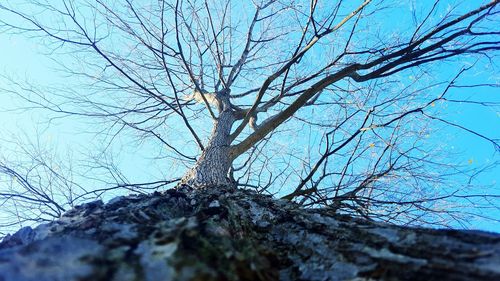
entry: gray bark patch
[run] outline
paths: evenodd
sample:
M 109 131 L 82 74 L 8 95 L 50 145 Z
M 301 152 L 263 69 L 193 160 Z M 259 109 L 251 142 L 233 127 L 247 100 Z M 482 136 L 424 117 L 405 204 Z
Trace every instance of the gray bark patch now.
M 28 245 L 16 246 L 0 251 L 0 280 L 7 281 L 60 281 L 75 280 L 92 275 L 95 265 L 89 263 L 85 259 L 86 257 L 99 256 L 103 248 L 97 242 L 89 240 L 68 236 L 61 237 L 53 237 L 40 241 L 36 241 Z

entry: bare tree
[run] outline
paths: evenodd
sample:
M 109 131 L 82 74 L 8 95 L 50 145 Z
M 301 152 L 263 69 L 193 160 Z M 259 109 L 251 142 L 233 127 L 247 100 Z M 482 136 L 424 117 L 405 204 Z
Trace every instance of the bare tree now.
M 344 212 L 402 223 L 428 222 L 441 224 L 458 217 L 454 212 L 442 207 L 442 202 L 486 197 L 484 193 L 463 193 L 460 186 L 449 186 L 448 179 L 465 172 L 459 167 L 429 156 L 436 148 L 425 142 L 425 136 L 440 124 L 458 127 L 499 148 L 497 140 L 442 118 L 437 108 L 440 103 L 458 101 L 452 91 L 465 86 L 478 89 L 489 84 L 459 85 L 460 77 L 493 59 L 500 48 L 498 21 L 498 1 L 450 6 L 439 1 L 411 9 L 389 1 L 276 1 L 204 1 L 190 0 L 162 1 L 98 1 L 72 0 L 54 1 L 32 0 L 24 3 L 5 1 L 0 4 L 0 23 L 4 31 L 28 35 L 49 47 L 67 73 L 83 81 L 79 87 L 61 87 L 41 89 L 19 82 L 11 91 L 29 102 L 30 106 L 43 108 L 65 115 L 74 115 L 109 121 L 106 133 L 110 142 L 126 129 L 136 131 L 141 139 L 155 141 L 166 158 L 180 161 L 189 168 L 180 183 L 196 188 L 236 184 L 266 192 L 309 206 L 324 206 Z M 457 67 L 451 78 L 439 71 L 445 62 Z M 412 20 L 391 25 L 385 18 L 390 17 L 395 21 L 405 12 Z M 294 184 L 294 190 L 280 189 Z
M 18 140 L 11 151 L 2 150 L 2 159 L 0 159 L 0 180 L 2 187 L 0 194 L 0 203 L 2 208 L 0 229 L 8 230 L 13 226 L 17 228 L 26 224 L 47 222 L 59 217 L 76 203 L 81 203 L 75 197 L 83 188 L 74 181 L 72 173 L 72 167 L 61 167 L 62 161 L 57 160 L 52 150 L 39 142 L 31 143 L 22 142 Z
M 100 157 L 95 156 L 86 161 L 78 161 L 71 155 L 64 155 L 64 160 L 57 153 L 57 147 L 45 143 L 38 137 L 42 135 L 39 131 L 35 142 L 30 142 L 27 136 L 17 137 L 14 142 L 2 149 L 2 158 L 0 158 L 0 183 L 2 187 L 0 193 L 0 205 L 3 209 L 0 213 L 0 236 L 24 226 L 49 222 L 59 218 L 64 213 L 73 208 L 86 202 L 101 199 L 108 199 L 112 196 L 123 195 L 125 191 L 130 194 L 144 194 L 178 181 L 181 179 L 163 180 L 150 182 L 132 183 L 126 176 L 121 173 L 112 159 L 108 159 L 109 153 Z M 92 187 L 82 186 L 82 182 L 96 186 Z M 112 192 L 118 190 L 118 194 Z

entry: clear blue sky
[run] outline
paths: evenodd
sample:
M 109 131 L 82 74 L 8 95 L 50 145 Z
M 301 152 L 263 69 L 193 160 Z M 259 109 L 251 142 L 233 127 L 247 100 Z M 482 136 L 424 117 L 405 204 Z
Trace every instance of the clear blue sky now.
M 45 111 L 30 111 L 22 113 L 18 111 L 8 111 L 24 104 L 19 98 L 13 98 L 0 91 L 0 129 L 3 133 L 0 137 L 0 154 L 9 144 L 1 140 L 9 139 L 12 135 L 23 132 L 32 138 L 35 131 L 43 130 L 42 140 L 57 145 L 59 152 L 63 154 L 65 150 L 81 147 L 98 141 L 89 134 L 81 134 L 85 129 L 85 123 L 74 119 L 57 119 L 45 130 L 47 123 Z M 42 46 L 38 46 L 36 40 L 28 40 L 21 36 L 12 36 L 5 34 L 0 34 L 0 74 L 23 79 L 27 78 L 35 84 L 48 85 L 71 79 L 53 70 L 58 66 L 47 57 L 41 53 L 47 50 Z M 429 135 L 429 141 L 439 143 L 444 135 L 451 139 L 446 143 L 447 147 L 451 153 L 456 153 L 456 163 L 476 167 L 486 166 L 500 159 L 491 144 L 464 131 L 448 127 L 435 137 Z M 448 119 L 469 128 L 493 138 L 500 139 L 500 112 L 498 107 L 489 108 L 468 104 L 448 104 L 437 104 L 436 108 L 442 108 Z M 153 171 L 143 167 L 148 167 L 147 151 L 137 152 L 137 148 L 127 152 L 120 161 L 125 174 L 132 180 L 142 181 L 148 179 L 149 175 L 157 176 L 161 175 L 161 171 Z M 490 186 L 489 192 L 496 191 L 500 196 L 500 167 L 496 166 L 482 173 L 476 180 L 475 184 Z M 498 89 L 488 88 L 479 89 L 463 89 L 465 96 L 470 96 L 472 100 L 485 100 L 500 103 L 500 94 Z M 468 73 L 465 82 L 473 84 L 490 74 L 498 84 L 499 73 L 491 73 L 492 70 L 484 69 L 483 72 Z M 473 220 L 471 227 L 480 229 L 500 232 L 500 224 L 495 222 L 482 220 Z M 455 68 L 442 68 L 441 76 L 449 76 L 454 74 Z M 485 215 L 500 218 L 500 210 L 487 210 Z M 5 79 L 0 79 L 0 89 L 9 87 Z M 387 18 L 387 24 L 394 19 Z M 496 201 L 500 206 L 500 200 Z

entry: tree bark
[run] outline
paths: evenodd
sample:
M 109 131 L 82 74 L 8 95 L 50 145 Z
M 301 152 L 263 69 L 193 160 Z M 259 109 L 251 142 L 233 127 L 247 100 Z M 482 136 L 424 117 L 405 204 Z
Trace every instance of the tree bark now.
M 303 209 L 287 201 L 273 199 L 250 191 L 215 188 L 188 191 L 181 188 L 162 193 L 114 198 L 107 205 L 99 201 L 86 204 L 69 211 L 58 220 L 32 229 L 27 227 L 0 242 L 0 281 L 113 280 L 314 280 L 500 280 L 500 234 L 470 231 L 409 228 L 351 218 L 347 216 L 333 214 L 326 210 Z
M 208 186 L 222 186 L 220 185 L 231 186 L 234 184 L 229 175 L 229 171 L 233 160 L 230 156 L 230 139 L 231 127 L 235 120 L 233 113 L 229 110 L 225 110 L 220 113 L 214 124 L 209 141 L 201 155 L 198 159 L 194 167 L 189 170 L 183 178 L 181 182 L 186 185 L 198 188 L 202 188 Z

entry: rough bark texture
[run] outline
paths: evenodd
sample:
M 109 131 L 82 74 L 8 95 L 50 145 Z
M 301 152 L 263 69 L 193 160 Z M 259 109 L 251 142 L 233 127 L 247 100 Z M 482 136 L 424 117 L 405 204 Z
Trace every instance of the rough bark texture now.
M 150 195 L 119 197 L 105 204 L 99 201 L 80 206 L 68 212 L 57 221 L 31 229 L 27 227 L 0 242 L 0 281 L 40 280 L 73 280 L 214 280 L 500 280 L 500 234 L 452 230 L 415 229 L 365 221 L 345 216 L 332 214 L 325 210 L 307 210 L 283 200 L 277 200 L 248 191 L 217 188 L 189 191 L 186 187 Z
M 189 170 L 182 180 L 183 184 L 200 188 L 208 186 L 233 185 L 232 180 L 228 177 L 228 173 L 231 167 L 232 159 L 230 159 L 230 133 L 234 118 L 232 112 L 228 110 L 220 113 L 218 118 L 214 123 L 210 139 L 202 154 L 193 168 Z

